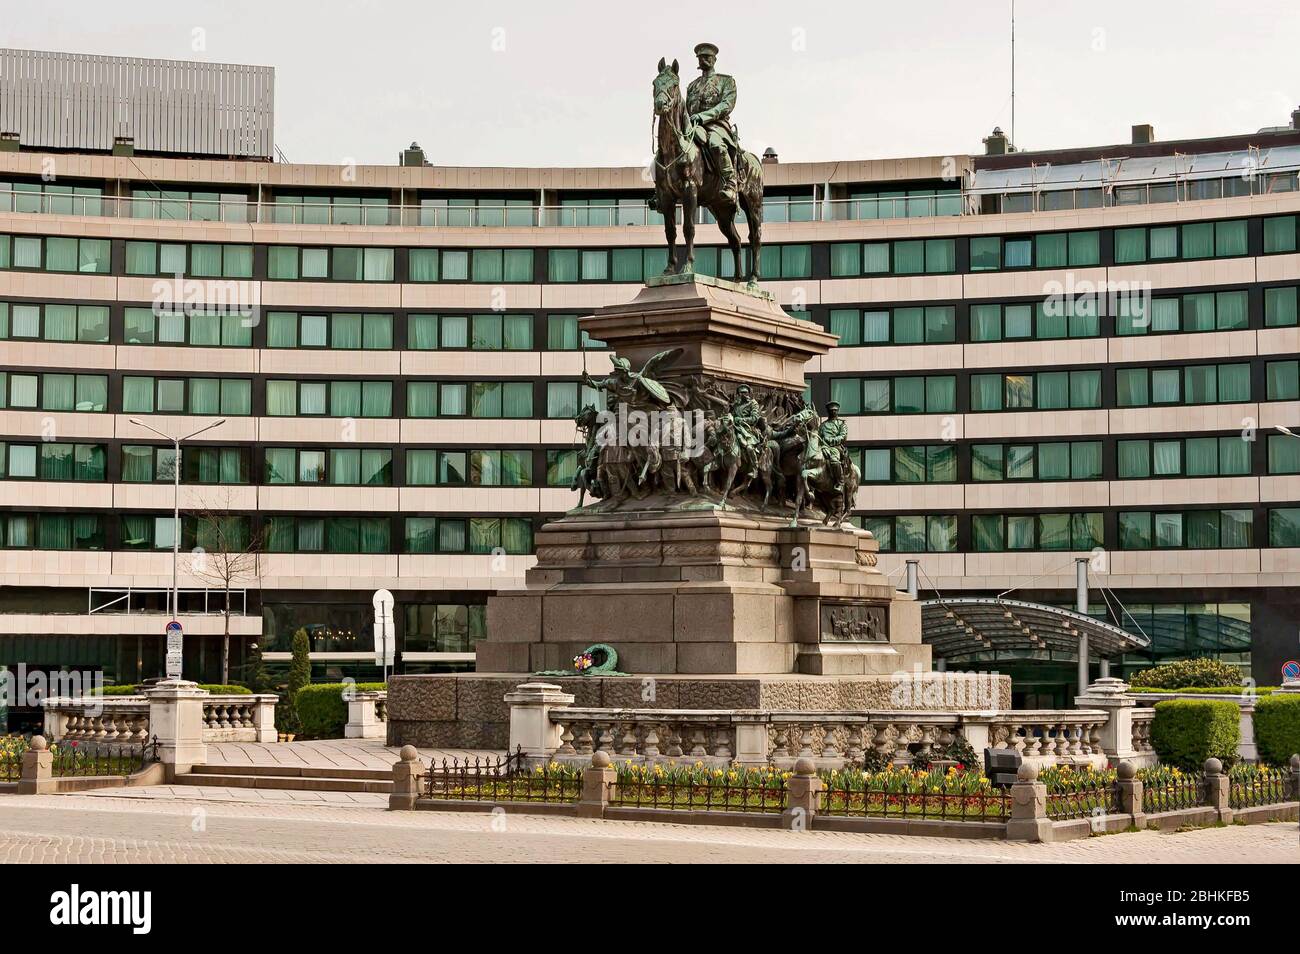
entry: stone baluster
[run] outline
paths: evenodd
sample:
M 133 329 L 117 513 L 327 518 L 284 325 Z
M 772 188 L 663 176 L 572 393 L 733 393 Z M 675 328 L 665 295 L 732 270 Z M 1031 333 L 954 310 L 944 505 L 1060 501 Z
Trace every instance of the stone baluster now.
M 919 730 L 920 734 L 918 753 L 924 758 L 929 758 L 933 750 L 935 727 L 931 724 L 920 724 Z
M 560 736 L 561 744 L 557 750 L 557 754 L 564 755 L 573 755 L 577 754 L 574 744 L 574 735 L 571 724 L 567 722 L 562 723 L 562 731 Z
M 603 752 L 612 757 L 615 751 L 614 742 L 613 723 L 602 722 L 597 725 L 598 735 L 595 751 Z
M 697 725 L 690 729 L 691 748 L 690 757 L 696 759 L 700 759 L 705 757 L 709 754 L 706 745 L 706 733 L 704 727 Z
M 892 757 L 894 762 L 910 763 L 911 755 L 909 747 L 914 727 L 911 723 L 900 723 L 895 726 L 894 733 L 894 749 Z
M 789 748 L 788 744 L 789 734 L 788 728 L 780 725 L 770 727 L 771 745 L 771 757 L 775 760 L 789 757 Z
M 593 750 L 593 742 L 591 728 L 591 723 L 584 721 L 579 726 L 577 736 L 577 753 L 583 755 L 590 755 Z
M 1035 731 L 1035 726 L 1031 724 L 1017 724 L 1012 725 L 1011 734 L 1012 746 L 1022 758 L 1039 755 L 1044 741 Z M 1022 728 L 1024 735 L 1020 735 Z
M 1068 734 L 1068 751 L 1071 756 L 1079 756 L 1083 754 L 1084 750 L 1083 744 L 1086 736 L 1087 728 L 1082 724 L 1075 724 L 1066 727 Z
M 643 745 L 643 754 L 646 761 L 649 762 L 659 757 L 661 752 L 660 743 L 659 726 L 650 723 L 646 728 Z
M 715 727 L 713 757 L 729 761 L 733 753 L 733 748 L 730 743 L 730 727 L 723 725 Z
M 857 722 L 849 724 L 845 756 L 850 761 L 860 763 L 864 756 L 863 737 L 859 724 Z
M 873 744 L 878 758 L 882 764 L 890 759 L 892 751 L 891 729 L 889 725 L 884 723 L 873 724 Z
M 828 760 L 837 759 L 841 756 L 836 739 L 836 732 L 839 727 L 835 722 L 822 722 L 823 732 L 822 749 L 820 757 Z
M 798 755 L 799 758 L 814 758 L 813 745 L 813 723 L 804 722 L 800 734 L 800 749 Z
M 623 731 L 618 753 L 621 758 L 632 758 L 638 755 L 638 742 L 637 731 L 638 727 L 635 721 L 630 721 L 622 724 Z
M 667 745 L 666 754 L 669 758 L 675 759 L 683 757 L 683 746 L 682 731 L 680 725 L 674 722 L 666 723 L 666 741 Z

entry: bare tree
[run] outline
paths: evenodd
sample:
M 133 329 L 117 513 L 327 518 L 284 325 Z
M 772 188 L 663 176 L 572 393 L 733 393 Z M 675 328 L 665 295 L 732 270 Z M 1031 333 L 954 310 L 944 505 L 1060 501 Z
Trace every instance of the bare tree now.
M 230 511 L 235 507 L 228 487 L 221 506 L 212 506 L 207 500 L 191 512 L 196 522 L 196 544 L 191 557 L 191 575 L 209 586 L 220 589 L 223 594 L 223 630 L 221 676 L 221 684 L 229 684 L 231 594 L 234 589 L 255 586 L 260 578 L 260 555 L 264 536 L 256 523 L 246 524 Z

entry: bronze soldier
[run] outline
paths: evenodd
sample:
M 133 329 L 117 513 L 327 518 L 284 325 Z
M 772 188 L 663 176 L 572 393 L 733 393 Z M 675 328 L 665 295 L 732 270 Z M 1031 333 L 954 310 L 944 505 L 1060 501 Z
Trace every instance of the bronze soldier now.
M 734 78 L 714 71 L 718 49 L 713 43 L 701 43 L 694 48 L 703 75 L 690 83 L 686 96 L 686 107 L 692 127 L 691 133 L 696 142 L 707 151 L 719 175 L 721 196 L 730 203 L 737 203 L 737 175 L 732 154 L 739 151 L 739 144 L 729 117 L 736 104 L 736 84 Z

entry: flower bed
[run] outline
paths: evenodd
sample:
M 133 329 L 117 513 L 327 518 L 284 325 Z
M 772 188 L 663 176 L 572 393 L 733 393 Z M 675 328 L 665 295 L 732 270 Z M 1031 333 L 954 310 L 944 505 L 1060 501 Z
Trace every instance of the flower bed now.
M 995 789 L 980 771 L 967 769 L 963 766 L 950 766 L 946 771 L 893 768 L 872 772 L 851 769 L 837 770 L 821 775 L 826 785 L 822 797 L 822 812 L 829 815 L 875 817 L 929 818 L 946 820 L 999 821 L 1009 816 L 1010 800 L 1006 791 Z
M 772 766 L 749 768 L 735 766 L 709 768 L 699 761 L 691 765 L 657 764 L 651 766 L 635 763 L 615 763 L 616 777 L 610 792 L 610 806 L 702 811 L 779 812 L 786 806 L 786 781 L 791 773 Z
M 1285 774 L 1283 770 L 1265 765 L 1255 764 L 1239 764 L 1229 769 L 1229 804 L 1233 809 L 1278 804 L 1285 801 Z
M 146 763 L 157 760 L 157 743 L 79 743 L 74 741 L 49 744 L 49 750 L 52 754 L 52 773 L 54 777 L 95 776 L 126 776 L 142 770 Z M 21 778 L 23 757 L 30 747 L 30 737 L 19 735 L 0 736 L 0 781 L 17 781 Z

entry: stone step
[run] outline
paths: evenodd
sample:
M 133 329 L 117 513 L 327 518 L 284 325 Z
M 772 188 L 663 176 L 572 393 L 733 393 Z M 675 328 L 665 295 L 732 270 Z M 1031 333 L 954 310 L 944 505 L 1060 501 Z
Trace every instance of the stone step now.
M 336 777 L 321 775 L 234 774 L 221 772 L 209 772 L 204 769 L 197 769 L 191 772 L 176 777 L 176 784 L 181 785 L 303 791 L 317 791 L 388 794 L 392 791 L 392 780 Z
M 391 780 L 392 774 L 390 769 L 380 768 L 271 764 L 250 764 L 218 763 L 196 766 L 194 771 L 209 774 L 217 774 L 251 776 L 301 777 L 377 780 Z

